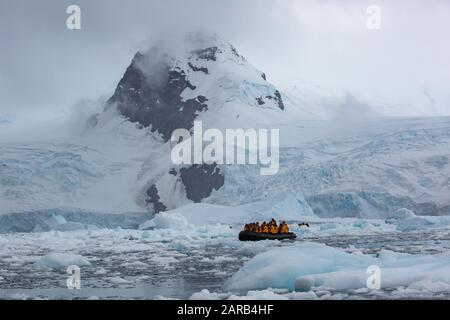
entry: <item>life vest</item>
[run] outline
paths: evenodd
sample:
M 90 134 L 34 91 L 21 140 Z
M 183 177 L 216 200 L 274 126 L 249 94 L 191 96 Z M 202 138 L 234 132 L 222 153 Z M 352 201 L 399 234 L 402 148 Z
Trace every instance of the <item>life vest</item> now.
M 276 225 L 272 225 L 270 228 L 270 233 L 275 234 L 279 233 L 278 232 L 278 227 Z
M 266 224 L 263 228 L 262 232 L 264 233 L 268 233 L 269 231 L 269 229 L 267 225 Z

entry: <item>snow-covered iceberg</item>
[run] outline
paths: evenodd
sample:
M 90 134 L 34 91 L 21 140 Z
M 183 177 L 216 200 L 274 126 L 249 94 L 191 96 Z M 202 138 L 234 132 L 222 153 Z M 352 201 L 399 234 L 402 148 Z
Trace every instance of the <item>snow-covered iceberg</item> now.
M 172 213 L 168 213 L 164 212 L 156 215 L 153 219 L 143 223 L 138 228 L 142 230 L 154 228 L 161 229 L 169 229 L 184 230 L 189 228 L 189 224 L 187 220 L 184 216 L 176 212 Z
M 289 247 L 276 248 L 258 255 L 244 265 L 225 285 L 226 289 L 238 291 L 272 288 L 282 288 L 292 290 L 308 291 L 314 288 L 326 287 L 341 290 L 367 288 L 367 282 L 369 278 L 368 267 L 375 266 L 380 267 L 380 282 L 381 288 L 417 287 L 420 283 L 429 282 L 450 284 L 450 258 L 449 254 L 425 255 L 415 255 L 383 251 L 376 257 L 367 254 L 357 253 L 348 253 L 343 250 L 330 247 L 323 244 L 311 243 L 303 243 Z
M 57 269 L 67 267 L 73 265 L 79 266 L 83 266 L 90 265 L 90 262 L 86 258 L 82 256 L 77 254 L 59 253 L 52 253 L 47 255 L 40 258 L 36 263 L 38 265 L 44 267 L 53 269 Z

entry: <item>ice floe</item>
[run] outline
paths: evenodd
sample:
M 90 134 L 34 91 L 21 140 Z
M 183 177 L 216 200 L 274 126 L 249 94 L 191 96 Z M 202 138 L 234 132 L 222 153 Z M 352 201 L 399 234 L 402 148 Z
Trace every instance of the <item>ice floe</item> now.
M 424 281 L 433 283 L 450 284 L 450 258 L 449 254 L 423 255 L 414 255 L 382 250 L 378 257 L 357 252 L 351 253 L 321 244 L 313 243 L 302 243 L 288 247 L 276 248 L 260 254 L 249 261 L 226 283 L 226 290 L 252 290 L 265 289 L 270 287 L 304 291 L 309 291 L 314 288 L 327 287 L 336 290 L 343 290 L 367 288 L 368 275 L 367 268 L 374 265 L 379 267 L 381 271 L 381 288 L 415 287 Z
M 67 267 L 72 265 L 81 266 L 90 265 L 90 262 L 84 257 L 80 255 L 75 254 L 57 253 L 52 253 L 47 255 L 40 258 L 36 263 L 40 266 L 49 268 L 53 269 L 57 269 Z

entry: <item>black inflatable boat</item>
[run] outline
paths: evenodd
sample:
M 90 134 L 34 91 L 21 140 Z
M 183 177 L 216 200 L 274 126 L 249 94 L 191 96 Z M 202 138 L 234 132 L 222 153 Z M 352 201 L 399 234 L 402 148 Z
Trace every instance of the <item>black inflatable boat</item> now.
M 246 231 L 241 231 L 239 234 L 239 240 L 242 241 L 250 241 L 271 240 L 279 240 L 290 239 L 294 239 L 297 237 L 295 233 L 290 232 L 290 233 L 279 234 L 263 233 L 250 232 Z

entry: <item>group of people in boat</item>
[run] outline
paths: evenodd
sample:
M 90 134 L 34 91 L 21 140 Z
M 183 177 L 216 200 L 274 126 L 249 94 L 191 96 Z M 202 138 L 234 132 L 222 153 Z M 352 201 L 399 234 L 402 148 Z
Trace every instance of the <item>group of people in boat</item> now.
M 244 231 L 249 232 L 261 233 L 280 234 L 284 234 L 289 233 L 289 228 L 285 221 L 280 221 L 279 226 L 277 223 L 274 218 L 268 223 L 264 221 L 260 226 L 259 222 L 246 224 L 244 227 Z

